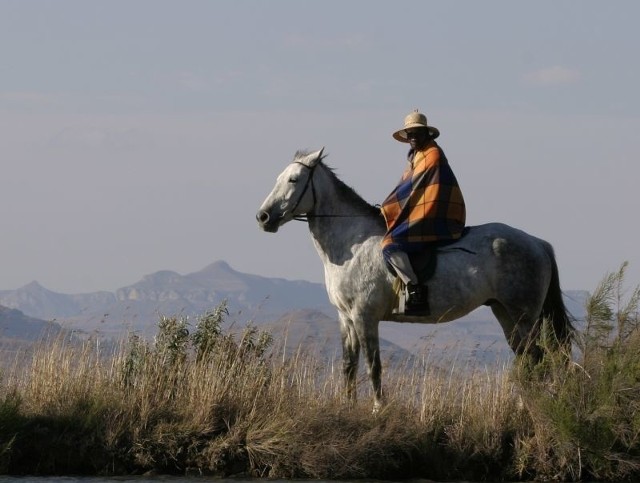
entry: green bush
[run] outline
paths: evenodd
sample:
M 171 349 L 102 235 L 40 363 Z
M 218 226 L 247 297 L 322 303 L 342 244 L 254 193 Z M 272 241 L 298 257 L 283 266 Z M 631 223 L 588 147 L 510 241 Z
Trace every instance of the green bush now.
M 561 354 L 547 359 L 533 374 L 521 370 L 518 375 L 532 420 L 532 433 L 524 439 L 521 449 L 528 456 L 520 458 L 524 466 L 534 467 L 534 473 L 566 479 L 623 479 L 638 475 L 640 467 L 640 335 L 638 320 L 638 303 L 640 299 L 640 286 L 628 293 L 624 288 L 625 262 L 618 271 L 607 275 L 586 302 L 587 313 L 583 329 L 578 338 L 577 357 L 570 363 Z

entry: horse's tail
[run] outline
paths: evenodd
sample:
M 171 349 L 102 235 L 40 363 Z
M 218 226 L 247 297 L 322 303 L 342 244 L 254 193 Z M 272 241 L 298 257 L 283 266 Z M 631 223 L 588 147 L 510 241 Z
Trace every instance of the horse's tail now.
M 545 319 L 550 322 L 556 339 L 562 347 L 570 349 L 574 333 L 574 328 L 572 322 L 572 317 L 565 307 L 559 280 L 559 273 L 554 251 L 552 245 L 543 241 L 543 246 L 550 260 L 552 269 L 551 278 L 546 297 L 544 301 L 541 315 L 541 319 Z

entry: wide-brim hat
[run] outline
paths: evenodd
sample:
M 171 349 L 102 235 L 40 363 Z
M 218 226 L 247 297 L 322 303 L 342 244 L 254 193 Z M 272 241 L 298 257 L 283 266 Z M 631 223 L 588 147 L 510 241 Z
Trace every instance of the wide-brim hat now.
M 428 125 L 427 118 L 425 115 L 415 110 L 406 116 L 404 120 L 404 127 L 401 129 L 393 133 L 393 138 L 401 142 L 408 143 L 406 130 L 414 128 L 427 128 L 432 139 L 437 138 L 440 134 L 439 130 L 435 127 Z

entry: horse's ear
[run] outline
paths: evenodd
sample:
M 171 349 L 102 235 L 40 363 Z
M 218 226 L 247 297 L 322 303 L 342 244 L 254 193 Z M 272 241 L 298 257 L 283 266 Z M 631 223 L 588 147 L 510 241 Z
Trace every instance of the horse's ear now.
M 318 151 L 309 154 L 307 158 L 309 167 L 312 168 L 314 167 L 321 161 L 324 149 L 324 147 Z

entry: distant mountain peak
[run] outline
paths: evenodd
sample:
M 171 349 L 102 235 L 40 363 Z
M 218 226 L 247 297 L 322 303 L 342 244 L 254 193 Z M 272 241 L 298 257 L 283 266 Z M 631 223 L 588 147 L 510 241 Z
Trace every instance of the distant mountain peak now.
M 30 282 L 22 287 L 22 290 L 29 292 L 51 292 L 43 286 L 38 282 L 34 280 Z
M 222 271 L 226 272 L 237 273 L 226 261 L 222 260 L 217 260 L 203 268 L 200 272 L 217 272 Z
M 161 270 L 151 274 L 145 275 L 142 280 L 145 281 L 170 281 L 182 278 L 183 276 L 174 271 L 168 270 Z

